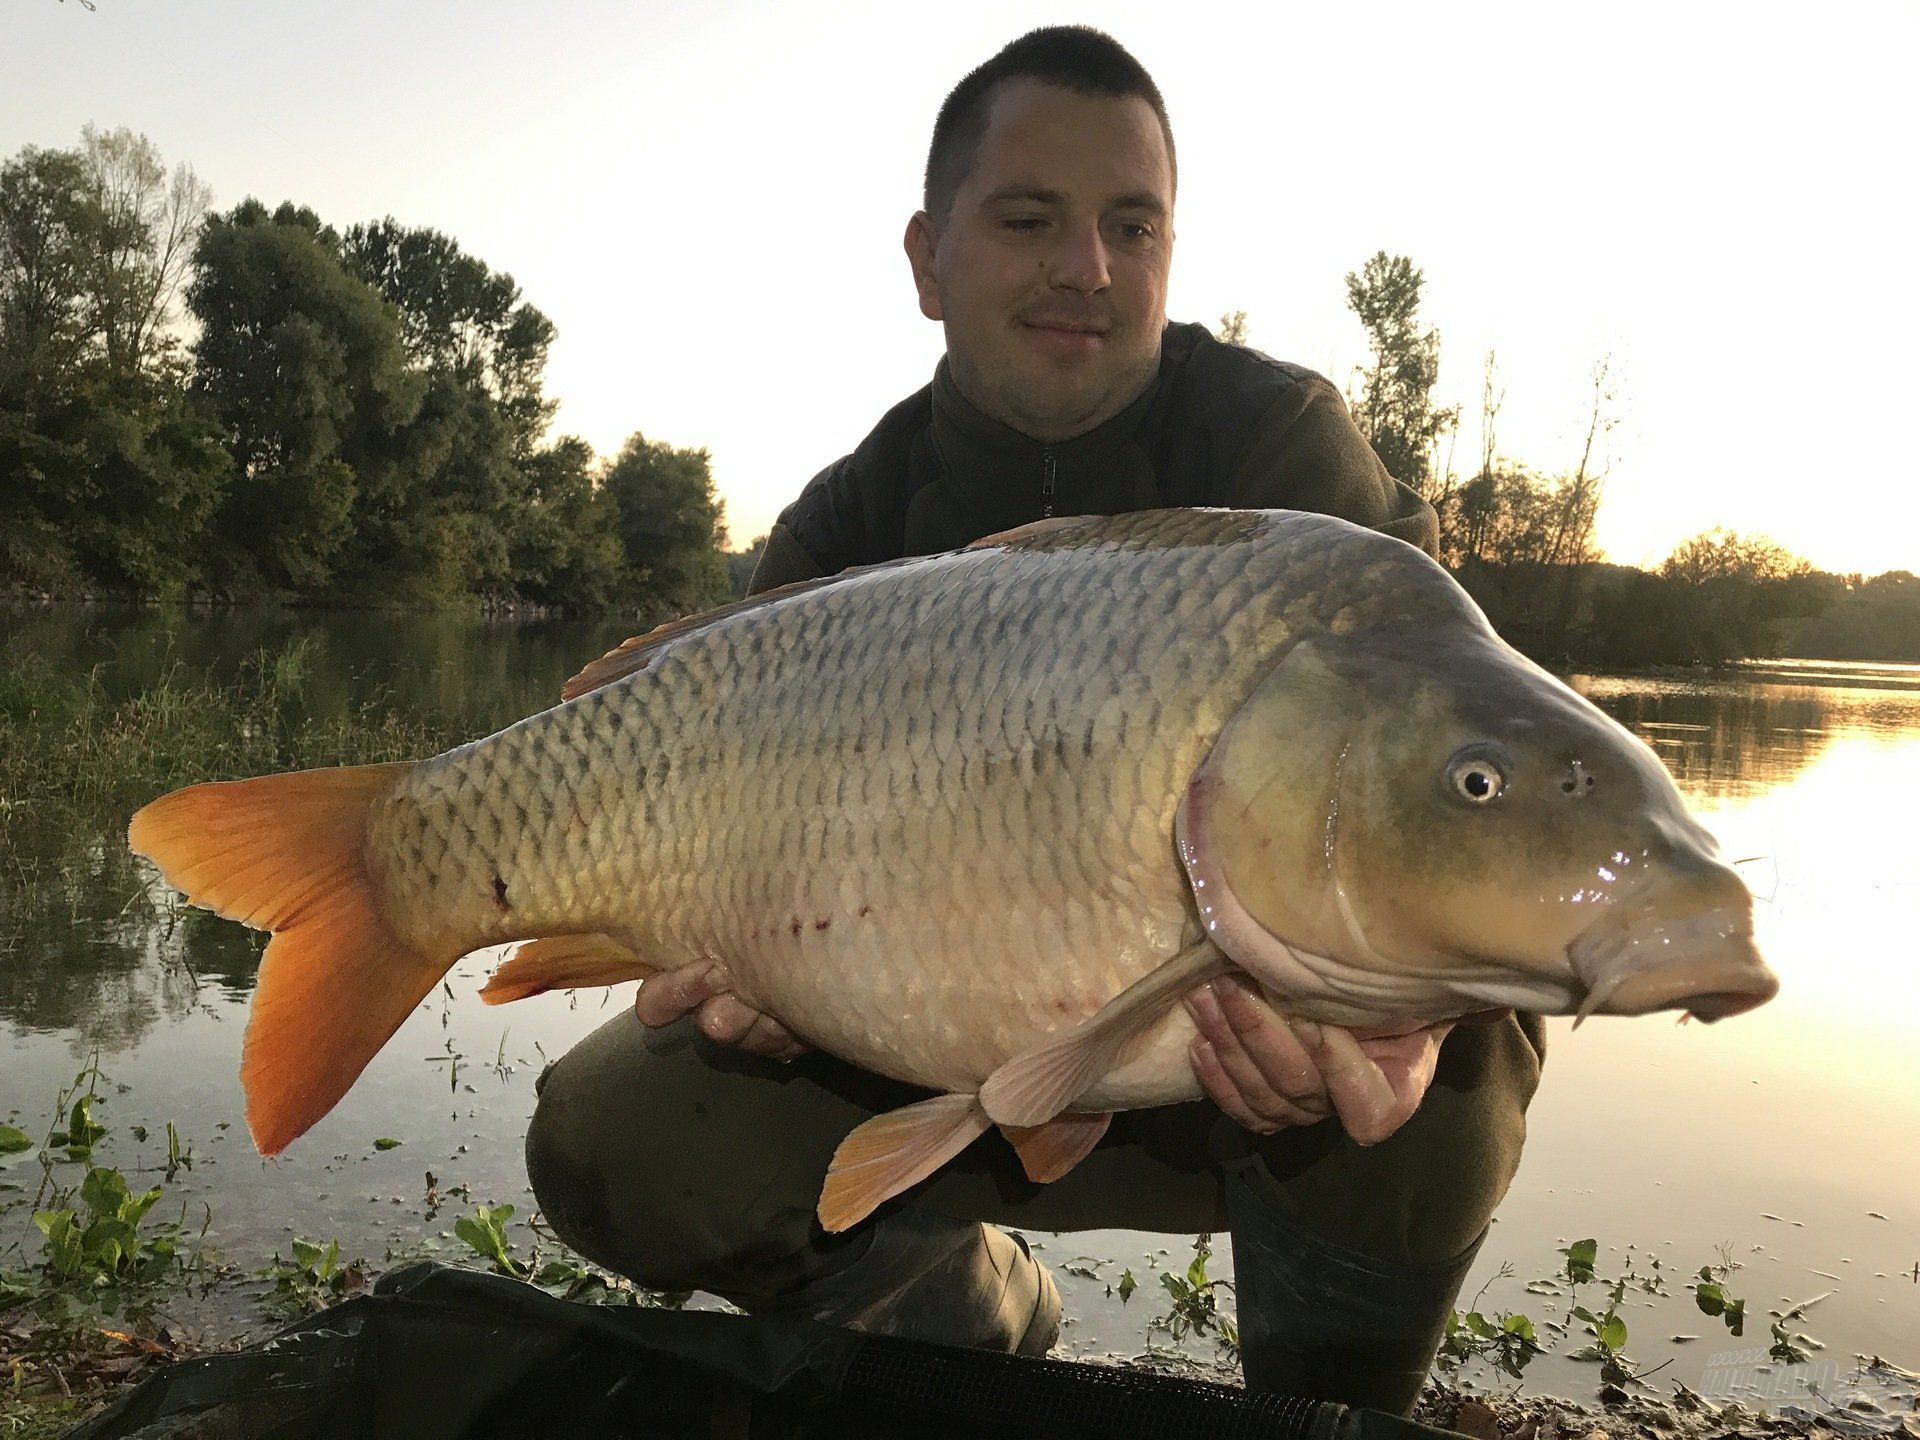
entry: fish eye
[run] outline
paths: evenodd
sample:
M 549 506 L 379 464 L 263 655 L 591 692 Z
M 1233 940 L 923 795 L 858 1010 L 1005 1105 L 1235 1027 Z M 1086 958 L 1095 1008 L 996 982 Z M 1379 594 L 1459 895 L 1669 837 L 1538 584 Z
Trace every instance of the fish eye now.
M 1506 785 L 1506 773 L 1501 764 L 1482 747 L 1472 747 L 1453 756 L 1447 767 L 1447 780 L 1451 789 L 1458 797 L 1474 805 L 1490 804 L 1500 796 Z

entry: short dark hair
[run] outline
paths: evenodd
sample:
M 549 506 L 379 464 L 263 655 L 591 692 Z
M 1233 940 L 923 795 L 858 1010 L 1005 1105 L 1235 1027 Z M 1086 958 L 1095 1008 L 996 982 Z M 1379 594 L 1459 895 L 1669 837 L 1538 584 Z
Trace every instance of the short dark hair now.
M 1092 27 L 1075 25 L 1039 28 L 1017 39 L 965 76 L 947 97 L 938 113 L 926 164 L 922 205 L 937 223 L 943 223 L 968 172 L 987 125 L 993 89 L 1005 81 L 1027 77 L 1063 87 L 1085 95 L 1143 99 L 1159 120 L 1172 166 L 1175 146 L 1162 95 L 1146 70 L 1116 39 Z

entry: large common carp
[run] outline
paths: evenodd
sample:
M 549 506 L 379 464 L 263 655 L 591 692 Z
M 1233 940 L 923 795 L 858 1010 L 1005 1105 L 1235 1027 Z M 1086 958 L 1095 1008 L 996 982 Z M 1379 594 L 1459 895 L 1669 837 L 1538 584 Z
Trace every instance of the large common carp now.
M 1760 1004 L 1777 986 L 1752 945 L 1751 898 L 1647 746 L 1500 640 L 1464 591 L 1414 547 L 1332 518 L 1301 513 L 1178 510 L 1044 522 L 966 548 L 794 586 L 640 636 L 585 670 L 557 708 L 422 762 L 315 771 L 188 787 L 136 814 L 129 837 L 193 902 L 270 931 L 241 1065 L 255 1144 L 274 1154 L 323 1116 L 436 981 L 475 947 L 530 939 L 487 987 L 494 1000 L 721 960 L 740 998 L 847 1061 L 939 1092 L 858 1128 L 837 1151 L 820 1200 L 822 1223 L 844 1229 L 1000 1123 L 1036 1178 L 1057 1178 L 1096 1143 L 1112 1110 L 1195 1098 L 1182 992 L 1238 966 L 1292 1014 L 1339 1026 L 1418 1025 L 1502 1005 L 1581 1015 L 1683 1008 L 1709 1020 Z

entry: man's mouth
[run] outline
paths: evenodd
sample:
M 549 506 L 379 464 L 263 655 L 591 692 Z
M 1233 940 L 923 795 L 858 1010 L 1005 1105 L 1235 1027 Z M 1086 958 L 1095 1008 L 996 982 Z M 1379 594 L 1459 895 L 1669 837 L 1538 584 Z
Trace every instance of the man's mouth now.
M 1060 335 L 1089 340 L 1104 339 L 1108 332 L 1108 326 L 1093 320 L 1048 316 L 1021 317 L 1019 322 L 1024 329 L 1043 335 Z
M 1074 363 L 1091 359 L 1106 343 L 1106 330 L 1089 322 L 1063 319 L 1040 318 L 1020 320 L 1019 324 L 1031 348 L 1046 359 L 1057 362 Z

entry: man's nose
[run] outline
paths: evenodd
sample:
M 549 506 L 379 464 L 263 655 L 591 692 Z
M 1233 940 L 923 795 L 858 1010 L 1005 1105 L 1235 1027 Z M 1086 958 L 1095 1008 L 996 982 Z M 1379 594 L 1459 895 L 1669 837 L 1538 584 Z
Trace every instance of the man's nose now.
M 1050 281 L 1056 287 L 1083 293 L 1094 293 L 1106 288 L 1110 282 L 1107 247 L 1097 225 L 1062 227 L 1060 243 L 1052 259 Z

